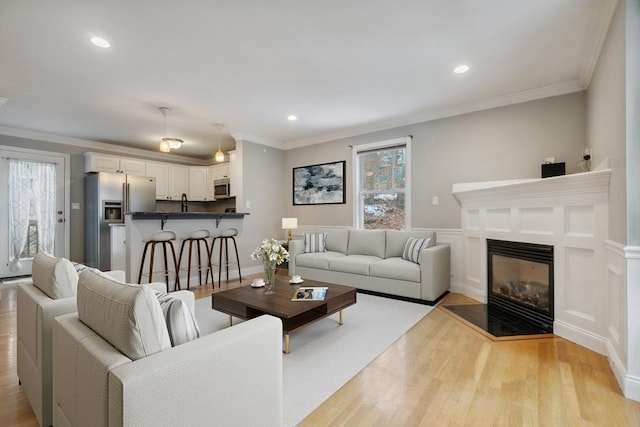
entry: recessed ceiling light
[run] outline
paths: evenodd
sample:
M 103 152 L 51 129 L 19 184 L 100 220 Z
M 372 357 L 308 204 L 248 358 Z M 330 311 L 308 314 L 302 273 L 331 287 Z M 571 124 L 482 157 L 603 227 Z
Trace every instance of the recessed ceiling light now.
M 108 48 L 111 46 L 109 42 L 106 40 L 102 38 L 98 37 L 92 37 L 90 40 L 93 44 L 99 47 L 104 48 Z
M 293 115 L 290 115 L 287 117 L 289 121 L 293 121 L 297 120 L 297 116 Z
M 469 71 L 470 67 L 467 65 L 460 65 L 456 67 L 455 66 L 454 73 L 459 74 L 465 73 L 465 72 Z

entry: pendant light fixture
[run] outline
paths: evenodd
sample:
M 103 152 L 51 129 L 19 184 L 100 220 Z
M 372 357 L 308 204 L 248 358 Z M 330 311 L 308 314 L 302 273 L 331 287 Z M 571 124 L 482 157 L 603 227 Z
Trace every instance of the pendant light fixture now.
M 214 157 L 216 162 L 222 162 L 225 160 L 225 156 L 223 152 L 221 150 L 221 131 L 223 127 L 223 124 L 218 123 L 215 125 L 218 129 L 218 151 L 216 152 Z
M 165 153 L 169 153 L 173 149 L 177 149 L 181 147 L 184 141 L 178 138 L 171 138 L 167 137 L 166 113 L 171 110 L 167 107 L 159 107 L 159 111 L 160 110 L 164 117 L 164 136 L 161 140 L 160 146 L 159 148 L 161 152 Z

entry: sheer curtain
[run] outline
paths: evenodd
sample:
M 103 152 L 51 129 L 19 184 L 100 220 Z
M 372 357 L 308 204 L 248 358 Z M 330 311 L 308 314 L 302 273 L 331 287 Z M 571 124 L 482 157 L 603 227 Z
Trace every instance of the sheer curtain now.
M 50 163 L 34 163 L 31 164 L 32 168 L 32 196 L 34 211 L 34 215 L 38 225 L 38 252 L 54 253 L 55 232 L 56 210 L 56 182 L 55 165 Z
M 54 164 L 13 159 L 8 159 L 8 191 L 10 238 L 10 271 L 17 271 L 21 269 L 20 257 L 28 238 L 29 223 L 32 216 L 37 221 L 38 229 L 38 251 L 54 253 L 56 207 L 55 203 L 56 191 L 55 168 Z

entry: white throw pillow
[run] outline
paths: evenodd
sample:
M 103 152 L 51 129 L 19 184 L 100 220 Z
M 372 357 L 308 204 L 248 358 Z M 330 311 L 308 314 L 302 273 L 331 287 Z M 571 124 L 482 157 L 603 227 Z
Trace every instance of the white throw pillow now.
M 78 279 L 78 275 L 70 261 L 64 258 L 57 258 L 49 254 L 40 252 L 35 255 L 32 264 L 32 278 L 34 285 L 51 298 L 56 299 L 74 297 L 76 294 Z
M 410 261 L 414 263 L 418 263 L 419 259 L 420 251 L 429 247 L 430 239 L 423 239 L 409 238 L 406 243 L 402 256 L 403 259 Z
M 304 253 L 326 252 L 325 244 L 327 233 L 304 233 Z
M 77 305 L 79 319 L 114 347 L 133 361 L 171 347 L 171 344 L 163 314 L 155 292 L 148 286 L 118 282 L 98 270 L 88 269 L 81 274 L 78 283 Z
M 158 300 L 162 309 L 171 343 L 173 347 L 191 341 L 200 337 L 200 333 L 198 325 L 193 313 L 186 302 L 167 293 L 156 292 Z

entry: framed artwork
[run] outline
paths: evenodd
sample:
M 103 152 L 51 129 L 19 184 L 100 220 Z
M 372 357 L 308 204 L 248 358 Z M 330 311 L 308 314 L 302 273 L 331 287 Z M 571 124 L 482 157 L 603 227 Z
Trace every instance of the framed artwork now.
M 338 162 L 319 164 L 293 168 L 293 205 L 339 204 L 346 204 L 345 181 L 345 169 L 346 161 L 338 161 Z

